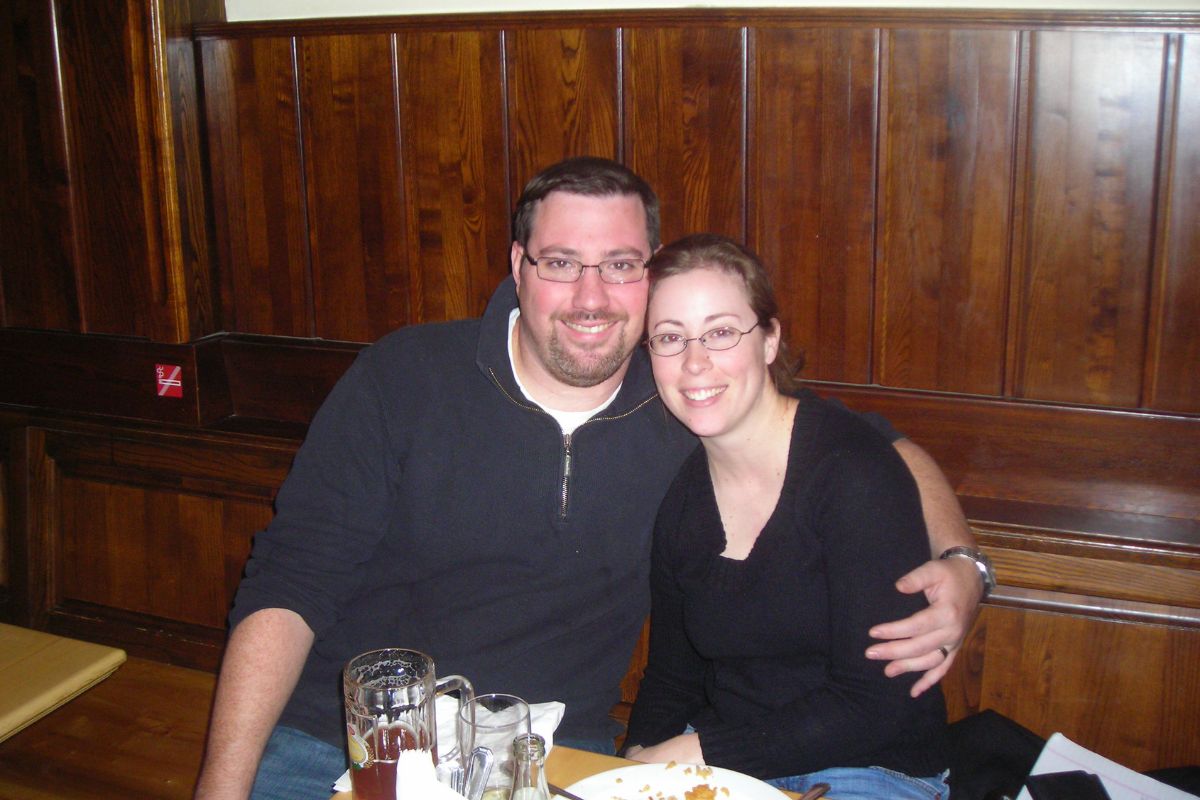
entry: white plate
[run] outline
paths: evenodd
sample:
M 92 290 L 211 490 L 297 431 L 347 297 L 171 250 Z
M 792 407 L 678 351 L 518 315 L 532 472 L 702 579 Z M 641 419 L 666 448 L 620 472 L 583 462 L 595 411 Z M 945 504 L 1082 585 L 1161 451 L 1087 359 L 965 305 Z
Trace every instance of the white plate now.
M 780 800 L 787 797 L 782 792 L 759 780 L 734 771 L 713 767 L 700 767 L 684 764 L 643 764 L 620 768 L 596 774 L 572 784 L 567 790 L 587 800 L 685 800 L 685 793 L 700 784 L 706 784 L 716 791 L 716 800 Z

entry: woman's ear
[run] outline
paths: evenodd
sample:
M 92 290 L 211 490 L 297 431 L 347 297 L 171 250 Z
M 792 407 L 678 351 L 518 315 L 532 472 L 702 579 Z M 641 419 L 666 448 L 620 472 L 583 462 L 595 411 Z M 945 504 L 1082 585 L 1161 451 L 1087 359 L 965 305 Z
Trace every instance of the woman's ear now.
M 778 354 L 781 337 L 781 326 L 778 318 L 772 318 L 764 336 L 764 362 L 769 365 L 774 362 Z

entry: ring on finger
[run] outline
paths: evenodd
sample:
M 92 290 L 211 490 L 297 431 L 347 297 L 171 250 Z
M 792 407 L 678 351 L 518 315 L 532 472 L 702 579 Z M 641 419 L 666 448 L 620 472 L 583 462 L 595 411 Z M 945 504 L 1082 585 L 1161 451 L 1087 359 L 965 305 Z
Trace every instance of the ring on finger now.
M 950 651 L 948 647 L 944 646 L 939 646 L 938 650 L 943 654 L 943 661 L 949 657 Z

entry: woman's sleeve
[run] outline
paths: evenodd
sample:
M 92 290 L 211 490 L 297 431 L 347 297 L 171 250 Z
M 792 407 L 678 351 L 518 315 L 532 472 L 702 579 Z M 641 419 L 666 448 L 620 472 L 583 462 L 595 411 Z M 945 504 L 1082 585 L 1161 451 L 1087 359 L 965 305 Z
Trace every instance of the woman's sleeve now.
M 829 590 L 830 661 L 826 682 L 782 708 L 741 725 L 706 724 L 699 732 L 706 763 L 758 775 L 795 775 L 830 767 L 851 765 L 901 738 L 920 707 L 908 694 L 916 676 L 887 678 L 883 663 L 866 659 L 865 651 L 872 641 L 867 632 L 874 624 L 915 612 L 925 605 L 924 597 L 903 595 L 893 587 L 896 579 L 928 558 L 926 539 L 916 487 L 897 454 L 873 436 L 834 451 L 818 462 L 803 513 L 821 540 Z
M 674 486 L 658 511 L 652 551 L 651 576 L 652 603 L 648 662 L 631 715 L 624 747 L 635 745 L 649 746 L 684 732 L 694 713 L 704 705 L 704 661 L 695 651 L 684 630 L 683 599 L 675 574 L 672 544 L 676 539 L 681 504 L 679 486 Z

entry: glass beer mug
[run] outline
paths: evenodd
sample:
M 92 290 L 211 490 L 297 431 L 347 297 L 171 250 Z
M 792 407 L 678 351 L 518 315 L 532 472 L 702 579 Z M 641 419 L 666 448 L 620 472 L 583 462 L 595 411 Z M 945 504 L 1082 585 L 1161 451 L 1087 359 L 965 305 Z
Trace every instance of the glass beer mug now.
M 342 671 L 346 715 L 348 750 L 351 763 L 351 777 L 356 800 L 394 800 L 397 796 L 397 764 L 401 751 L 426 751 L 433 766 L 439 762 L 435 708 L 437 695 L 457 690 L 460 709 L 474 698 L 473 688 L 467 679 L 454 674 L 437 681 L 433 660 L 426 654 L 413 650 L 389 648 L 362 653 L 351 660 Z M 453 757 L 456 753 L 446 753 L 441 758 Z

